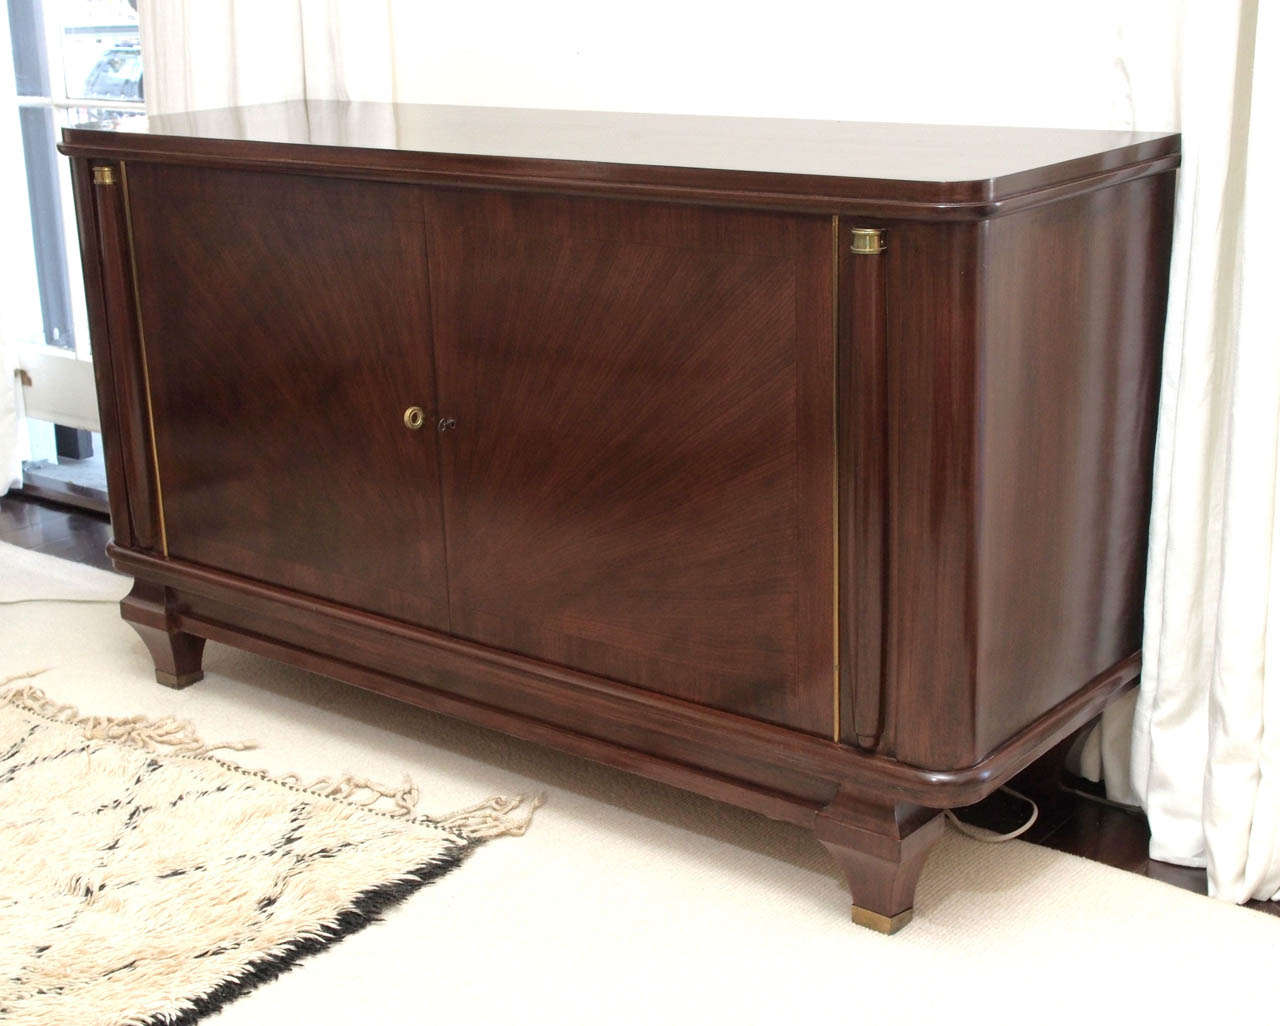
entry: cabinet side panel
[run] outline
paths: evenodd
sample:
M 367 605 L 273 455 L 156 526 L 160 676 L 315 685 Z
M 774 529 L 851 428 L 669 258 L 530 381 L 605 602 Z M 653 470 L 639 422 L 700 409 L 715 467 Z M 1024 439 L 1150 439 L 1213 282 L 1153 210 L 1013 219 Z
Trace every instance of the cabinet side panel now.
M 904 224 L 887 231 L 886 267 L 887 482 L 887 615 L 885 653 L 885 731 L 879 750 L 915 765 L 930 768 L 958 768 L 973 762 L 973 480 L 974 340 L 976 332 L 976 260 L 981 244 L 981 226 Z
M 114 388 L 116 423 L 132 546 L 140 550 L 166 553 L 164 523 L 155 464 L 145 354 L 136 305 L 136 289 L 126 204 L 126 188 L 123 164 L 95 164 L 92 188 L 97 237 L 96 273 L 85 278 L 91 295 L 100 287 L 101 307 L 97 342 L 106 342 Z
M 979 428 L 977 726 L 975 755 L 980 757 L 1020 728 L 1140 648 L 1157 393 L 1167 292 L 1174 175 L 1169 172 L 991 221 L 979 372 L 982 396 Z
M 95 381 L 108 490 L 108 500 L 114 539 L 119 546 L 130 547 L 134 544 L 124 469 L 123 434 L 116 390 L 117 382 L 107 323 L 96 207 L 91 179 L 92 171 L 90 161 L 82 157 L 71 160 L 73 190 L 87 311 L 90 330 Z
M 884 728 L 884 644 L 886 585 L 887 392 L 886 379 L 885 271 L 887 262 L 884 253 L 853 253 L 851 228 L 862 223 L 845 218 L 837 234 L 839 305 L 837 328 L 838 371 L 839 507 L 840 695 L 839 740 L 873 750 L 879 745 Z

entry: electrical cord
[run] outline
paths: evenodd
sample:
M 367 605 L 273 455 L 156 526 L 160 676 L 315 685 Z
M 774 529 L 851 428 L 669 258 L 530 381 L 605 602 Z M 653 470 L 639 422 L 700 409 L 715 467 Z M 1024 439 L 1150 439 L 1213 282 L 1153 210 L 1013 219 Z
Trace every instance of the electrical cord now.
M 956 830 L 968 837 L 987 843 L 1003 843 L 1025 834 L 1037 822 L 1039 811 L 1038 806 L 1034 800 L 1008 786 L 1002 786 L 998 789 L 1027 803 L 1031 809 L 1030 817 L 1021 825 L 1008 833 L 999 834 L 964 822 L 949 809 L 944 812 L 947 819 Z

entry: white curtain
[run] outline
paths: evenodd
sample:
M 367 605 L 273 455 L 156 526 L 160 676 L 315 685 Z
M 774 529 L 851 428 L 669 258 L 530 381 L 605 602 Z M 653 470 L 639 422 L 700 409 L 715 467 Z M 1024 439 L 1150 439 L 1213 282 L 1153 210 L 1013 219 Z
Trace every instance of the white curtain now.
M 148 110 L 152 113 L 202 109 L 292 99 L 397 99 L 395 83 L 396 47 L 411 51 L 411 40 L 399 38 L 393 16 L 396 2 L 378 4 L 363 0 L 142 0 L 139 6 Z
M 1280 648 L 1280 565 L 1275 547 L 1280 376 L 1275 246 L 1262 227 L 1280 228 L 1270 187 L 1280 174 L 1276 157 L 1278 32 L 1275 0 L 1155 0 L 1082 0 L 1070 5 L 1027 4 L 1021 0 L 878 3 L 792 2 L 785 18 L 754 18 L 742 4 L 652 0 L 640 10 L 579 0 L 446 6 L 400 0 L 142 0 L 148 106 L 163 111 L 306 97 L 904 121 L 1182 130 L 1184 135 L 1157 456 L 1143 683 L 1139 693 L 1109 710 L 1092 750 L 1114 795 L 1143 804 L 1151 819 L 1153 857 L 1208 867 L 1213 894 L 1232 900 L 1273 897 L 1280 886 Z M 829 38 L 867 42 L 855 51 L 824 46 Z
M 1274 3 L 1242 3 L 1195 9 L 1187 24 L 1180 71 L 1183 131 L 1192 140 L 1182 174 L 1159 428 L 1144 647 L 1144 676 L 1133 725 L 1132 788 L 1152 823 L 1152 857 L 1189 865 L 1208 865 L 1211 893 L 1233 901 L 1280 897 L 1280 522 L 1277 518 L 1280 398 L 1280 266 L 1274 244 L 1280 221 L 1273 189 L 1280 176 L 1280 11 Z

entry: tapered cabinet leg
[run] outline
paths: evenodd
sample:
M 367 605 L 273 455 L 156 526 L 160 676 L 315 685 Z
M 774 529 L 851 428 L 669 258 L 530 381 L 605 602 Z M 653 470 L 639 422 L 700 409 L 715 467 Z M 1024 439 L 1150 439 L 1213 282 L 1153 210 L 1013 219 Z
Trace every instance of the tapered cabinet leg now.
M 136 631 L 148 649 L 153 660 L 156 678 L 159 683 L 174 688 L 184 688 L 203 678 L 202 661 L 205 639 L 173 628 L 167 609 L 168 598 L 165 588 L 137 580 L 132 590 L 121 602 L 122 616 Z
M 853 922 L 889 935 L 905 927 L 913 917 L 915 886 L 930 848 L 942 833 L 945 824 L 941 812 L 903 803 L 881 805 L 842 793 L 816 817 L 815 832 L 820 842 L 831 852 L 847 878 L 853 902 Z
M 198 681 L 203 678 L 202 658 L 206 639 L 179 631 L 166 631 L 132 621 L 131 625 L 146 645 L 154 661 L 156 681 L 166 686 L 181 689 Z

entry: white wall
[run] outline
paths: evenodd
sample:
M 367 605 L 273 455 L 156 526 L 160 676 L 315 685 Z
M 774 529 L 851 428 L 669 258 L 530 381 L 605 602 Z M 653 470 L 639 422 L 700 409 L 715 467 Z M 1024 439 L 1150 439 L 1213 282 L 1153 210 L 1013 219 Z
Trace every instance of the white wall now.
M 1050 4 L 1029 0 L 917 0 L 750 2 L 654 0 L 626 5 L 600 0 L 492 0 L 467 4 L 404 0 L 151 0 L 147 75 L 180 84 L 168 90 L 163 109 L 188 109 L 307 96 L 444 103 L 901 121 L 1072 126 L 1159 129 L 1174 127 L 1174 60 L 1184 8 L 1213 0 L 1087 0 Z M 194 44 L 192 62 L 172 67 L 184 47 L 164 45 L 168 33 Z M 218 55 L 239 53 L 239 70 L 229 69 Z M 210 41 L 208 62 L 201 61 L 202 40 Z
M 1169 67 L 1181 3 L 1121 0 L 1045 4 L 1034 0 L 823 2 L 736 3 L 662 0 L 625 5 L 587 0 L 461 5 L 396 1 L 391 4 L 398 47 L 395 75 L 401 98 L 433 102 L 874 120 L 1130 128 L 1136 103 L 1144 115 L 1143 129 L 1172 126 L 1173 75 L 1152 75 L 1134 61 Z M 1130 96 L 1130 82 L 1166 81 L 1158 95 Z

